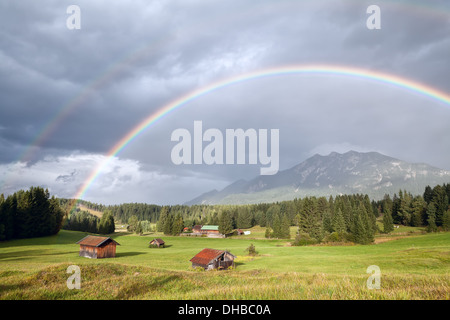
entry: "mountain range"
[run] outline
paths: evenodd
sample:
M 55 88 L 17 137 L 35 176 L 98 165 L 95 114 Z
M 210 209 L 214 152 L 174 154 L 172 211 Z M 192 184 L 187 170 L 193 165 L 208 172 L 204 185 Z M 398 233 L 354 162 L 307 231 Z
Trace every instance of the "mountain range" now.
M 423 163 L 410 163 L 375 152 L 362 153 L 354 151 L 350 151 L 342 154 L 333 152 L 326 156 L 316 154 L 303 162 L 289 169 L 281 171 L 271 176 L 259 176 L 250 180 L 239 180 L 231 184 L 220 191 L 214 190 L 205 193 L 186 203 L 186 205 L 203 204 L 244 204 L 281 201 L 308 196 L 325 196 L 345 194 L 368 194 L 370 198 L 375 200 L 380 199 L 386 194 L 392 195 L 401 189 L 416 194 L 423 194 L 426 185 L 432 186 L 450 182 L 450 171 L 443 170 Z

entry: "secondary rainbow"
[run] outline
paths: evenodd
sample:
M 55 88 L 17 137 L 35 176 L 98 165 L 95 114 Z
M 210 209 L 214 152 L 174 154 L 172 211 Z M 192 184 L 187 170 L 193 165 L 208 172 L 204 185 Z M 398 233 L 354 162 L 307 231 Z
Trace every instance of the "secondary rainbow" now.
M 195 90 L 173 101 L 151 114 L 131 130 L 110 149 L 105 160 L 100 163 L 92 172 L 75 195 L 73 199 L 82 199 L 89 187 L 101 173 L 103 167 L 109 162 L 111 158 L 119 154 L 124 148 L 141 134 L 147 128 L 170 113 L 194 100 L 217 90 L 246 81 L 267 77 L 284 76 L 288 75 L 319 74 L 334 76 L 346 76 L 369 80 L 397 87 L 432 99 L 446 105 L 450 106 L 450 95 L 441 91 L 421 83 L 394 75 L 382 72 L 352 67 L 320 64 L 321 65 L 304 65 L 286 66 L 266 69 L 248 73 L 222 80 Z

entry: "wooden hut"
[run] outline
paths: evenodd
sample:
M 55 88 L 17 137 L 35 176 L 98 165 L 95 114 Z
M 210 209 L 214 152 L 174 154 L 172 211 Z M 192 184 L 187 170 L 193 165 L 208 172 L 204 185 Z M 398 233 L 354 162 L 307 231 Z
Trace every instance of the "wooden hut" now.
M 196 255 L 190 260 L 193 268 L 197 267 L 201 267 L 206 270 L 217 269 L 224 269 L 234 265 L 234 259 L 237 257 L 227 251 L 205 248 Z
M 220 235 L 219 228 L 219 226 L 215 225 L 205 225 L 201 227 L 201 233 L 203 234 L 207 234 L 207 235 L 211 234 Z
M 151 240 L 149 244 L 152 246 L 157 246 L 159 248 L 161 246 L 165 247 L 165 243 L 162 239 L 158 238 Z
M 79 256 L 84 257 L 97 259 L 102 258 L 110 258 L 115 257 L 116 249 L 116 245 L 121 245 L 109 237 L 91 236 L 89 235 L 77 242 L 80 246 Z
M 192 229 L 193 233 L 196 234 L 201 234 L 201 231 L 202 225 L 195 225 Z

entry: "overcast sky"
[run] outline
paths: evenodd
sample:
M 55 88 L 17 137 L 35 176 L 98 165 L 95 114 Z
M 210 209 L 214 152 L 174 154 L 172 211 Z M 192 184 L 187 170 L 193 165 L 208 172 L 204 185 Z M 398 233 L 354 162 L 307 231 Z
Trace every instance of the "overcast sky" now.
M 105 161 L 109 150 L 142 120 L 167 104 L 191 92 L 222 80 L 261 70 L 292 65 L 327 64 L 388 73 L 427 85 L 450 95 L 450 3 L 444 0 L 402 1 L 233 1 L 191 0 L 169 1 L 133 0 L 121 1 L 1 0 L 0 5 L 0 191 L 6 194 L 38 185 L 48 188 L 53 195 L 72 198 L 96 167 Z M 107 163 L 83 196 L 85 200 L 107 204 L 134 202 L 165 204 L 182 203 L 212 189 L 220 189 L 238 179 L 251 179 L 258 175 L 261 165 L 174 165 L 170 153 L 176 142 L 170 141 L 174 129 L 185 128 L 193 133 L 194 120 L 202 120 L 204 130 L 215 127 L 225 134 L 225 129 L 280 129 L 280 170 L 288 169 L 317 153 L 326 155 L 333 151 L 375 151 L 410 162 L 423 162 L 450 171 L 450 105 L 398 87 L 367 79 L 329 74 L 291 74 L 248 80 L 221 88 L 191 101 L 149 127 Z M 375 3 L 381 8 L 381 29 L 369 30 L 366 25 L 367 7 Z M 80 6 L 80 29 L 68 29 L 66 8 L 73 4 Z

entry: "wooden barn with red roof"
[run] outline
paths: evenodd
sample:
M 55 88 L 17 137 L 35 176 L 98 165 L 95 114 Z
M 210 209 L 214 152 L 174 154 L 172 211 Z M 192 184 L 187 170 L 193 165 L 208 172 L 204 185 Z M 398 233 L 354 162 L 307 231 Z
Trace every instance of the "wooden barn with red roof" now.
M 201 267 L 206 270 L 217 269 L 224 269 L 234 265 L 234 259 L 237 257 L 227 251 L 205 248 L 196 255 L 190 260 L 193 268 L 197 267 Z
M 116 249 L 116 245 L 121 245 L 114 240 L 108 237 L 93 236 L 89 235 L 77 242 L 80 246 L 79 256 L 84 257 L 97 259 L 102 258 L 110 258 L 115 257 Z

